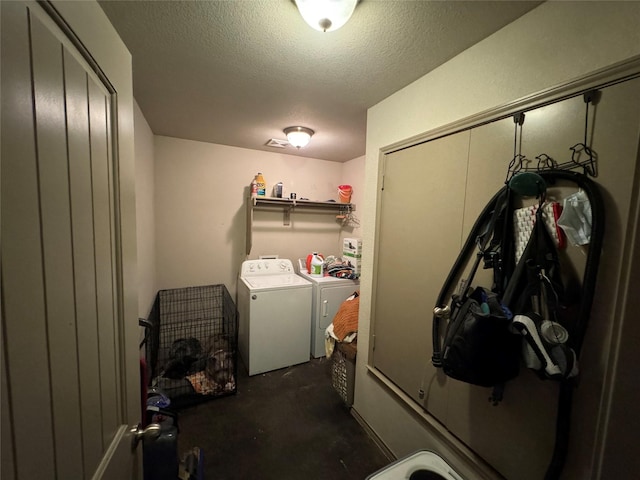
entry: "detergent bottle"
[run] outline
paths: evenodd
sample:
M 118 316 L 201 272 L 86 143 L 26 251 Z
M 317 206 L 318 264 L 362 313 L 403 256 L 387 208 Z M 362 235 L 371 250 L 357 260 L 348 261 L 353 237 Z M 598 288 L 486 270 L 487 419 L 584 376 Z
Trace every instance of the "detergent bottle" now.
M 257 191 L 257 196 L 260 197 L 265 197 L 266 195 L 266 183 L 262 173 L 258 173 L 256 177 Z
M 311 259 L 310 266 L 310 274 L 313 276 L 319 276 L 319 277 L 323 276 L 323 266 L 324 262 L 322 257 L 316 252 L 314 252 Z
M 314 256 L 318 256 L 319 258 L 323 260 L 323 255 L 316 252 L 307 255 L 305 262 L 305 265 L 307 273 L 311 274 L 312 273 L 311 262 Z

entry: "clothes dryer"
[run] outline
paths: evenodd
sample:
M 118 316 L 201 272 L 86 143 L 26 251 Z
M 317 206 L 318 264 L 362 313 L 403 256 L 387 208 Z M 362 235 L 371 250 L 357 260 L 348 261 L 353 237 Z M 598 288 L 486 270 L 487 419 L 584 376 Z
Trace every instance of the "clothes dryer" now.
M 311 315 L 312 283 L 295 274 L 292 262 L 287 259 L 262 259 L 243 262 L 238 283 L 238 307 L 239 321 L 238 344 L 240 354 L 250 376 L 306 362 L 310 360 L 309 347 L 311 332 Z
M 303 278 L 311 282 L 312 286 L 311 329 L 310 352 L 315 359 L 326 355 L 325 342 L 325 333 L 326 329 L 331 323 L 341 304 L 352 294 L 359 289 L 359 281 L 357 280 L 339 278 L 326 275 L 321 277 L 312 276 L 302 267 L 303 262 L 299 261 L 300 268 L 298 273 Z

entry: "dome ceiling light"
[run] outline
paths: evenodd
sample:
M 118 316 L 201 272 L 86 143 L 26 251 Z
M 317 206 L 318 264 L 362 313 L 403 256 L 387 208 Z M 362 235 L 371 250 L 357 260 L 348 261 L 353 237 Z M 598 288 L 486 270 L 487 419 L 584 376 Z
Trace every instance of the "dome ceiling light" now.
M 300 126 L 294 126 L 292 127 L 288 127 L 283 130 L 287 137 L 289 143 L 293 146 L 299 149 L 307 145 L 310 141 L 311 137 L 315 132 L 308 128 Z
M 343 26 L 350 18 L 354 10 L 358 0 L 294 0 L 303 19 L 313 28 L 319 31 L 327 32 L 336 30 Z

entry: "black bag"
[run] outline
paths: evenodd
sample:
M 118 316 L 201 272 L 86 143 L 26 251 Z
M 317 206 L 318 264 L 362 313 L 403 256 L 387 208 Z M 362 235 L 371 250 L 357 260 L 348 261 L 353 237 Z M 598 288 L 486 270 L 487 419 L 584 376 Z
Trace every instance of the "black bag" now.
M 496 314 L 490 307 L 488 318 L 477 314 L 477 298 L 476 291 L 463 299 L 457 298 L 448 305 L 448 298 L 474 250 L 479 247 L 480 253 L 486 259 L 496 252 L 495 259 L 490 266 L 494 271 L 494 290 L 501 294 L 502 301 L 513 314 L 524 313 L 532 306 L 531 299 L 549 287 L 556 293 L 560 292 L 561 286 L 556 255 L 531 242 L 518 265 L 510 264 L 512 255 L 509 235 L 512 231 L 509 215 L 504 216 L 502 242 L 492 243 L 486 250 L 488 233 L 499 229 L 496 214 L 504 207 L 508 213 L 511 209 L 507 187 L 503 187 L 487 204 L 476 221 L 442 287 L 433 312 L 432 333 L 433 349 L 432 364 L 437 368 L 444 368 L 447 375 L 471 383 L 485 382 L 491 385 L 497 378 L 486 378 L 488 373 L 495 373 L 483 366 L 479 375 L 472 363 L 481 359 L 488 348 L 468 342 L 469 332 L 478 331 L 485 333 L 486 324 L 504 334 L 504 329 L 499 328 L 500 321 L 493 323 L 480 320 L 488 320 Z M 561 181 L 575 184 L 586 192 L 592 208 L 592 235 L 583 274 L 579 307 L 568 328 L 569 332 L 568 349 L 576 361 L 579 357 L 593 300 L 596 296 L 597 275 L 604 234 L 605 216 L 603 199 L 597 185 L 584 174 L 568 171 L 554 170 L 537 172 L 547 184 Z M 544 478 L 550 480 L 559 478 L 567 456 L 572 412 L 572 400 L 575 381 L 567 372 L 572 369 L 566 364 L 560 383 L 556 423 L 556 441 L 552 457 Z M 449 350 L 445 368 L 441 346 L 440 326 L 443 321 L 448 322 L 444 348 Z M 531 267 L 544 266 L 544 278 L 538 276 L 537 287 L 533 282 Z M 491 400 L 496 403 L 502 393 L 500 384 L 496 383 Z M 554 309 L 555 294 L 545 293 L 547 305 Z M 512 337 L 507 337 L 498 349 L 510 348 Z M 467 279 L 461 291 L 464 295 L 471 280 Z M 502 361 L 490 356 L 496 365 L 502 365 Z M 478 265 L 476 261 L 470 276 L 472 278 Z M 521 337 L 512 335 L 520 346 Z M 496 339 L 495 331 L 489 338 Z M 541 286 L 540 279 L 547 283 Z M 536 222 L 540 229 L 542 222 Z M 499 310 L 496 316 L 501 320 Z M 537 242 L 537 234 L 532 241 Z
M 509 189 L 505 186 L 488 203 L 476 221 L 440 292 L 434 312 L 432 337 L 433 343 L 432 365 L 442 369 L 447 376 L 467 383 L 494 388 L 489 400 L 496 404 L 501 400 L 505 382 L 517 376 L 520 364 L 521 336 L 510 331 L 512 317 L 509 311 L 504 309 L 498 299 L 504 288 L 511 269 L 503 250 L 505 233 L 509 225 L 512 201 Z M 475 274 L 482 259 L 486 267 L 494 270 L 494 283 L 492 291 L 481 288 L 470 289 Z M 466 280 L 462 282 L 458 294 L 453 294 L 450 306 L 446 306 L 445 301 L 459 273 L 477 248 L 476 257 Z M 440 332 L 440 321 L 448 321 L 444 339 L 441 345 Z
M 519 373 L 521 337 L 510 332 L 511 314 L 505 311 L 493 293 L 478 286 L 464 301 L 457 295 L 453 296 L 451 307 L 451 318 L 447 326 L 442 348 L 442 369 L 448 376 L 467 383 L 488 387 L 493 387 L 516 377 Z

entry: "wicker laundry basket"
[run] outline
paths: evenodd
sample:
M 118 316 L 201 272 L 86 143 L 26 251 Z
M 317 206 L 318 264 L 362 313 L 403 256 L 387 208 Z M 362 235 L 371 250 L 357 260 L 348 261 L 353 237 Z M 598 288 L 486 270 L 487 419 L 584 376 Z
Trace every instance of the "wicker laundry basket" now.
M 355 360 L 357 351 L 357 347 L 356 343 L 338 343 L 332 355 L 332 366 L 331 370 L 332 376 L 332 385 L 346 405 L 350 407 L 353 406 L 355 381 Z

